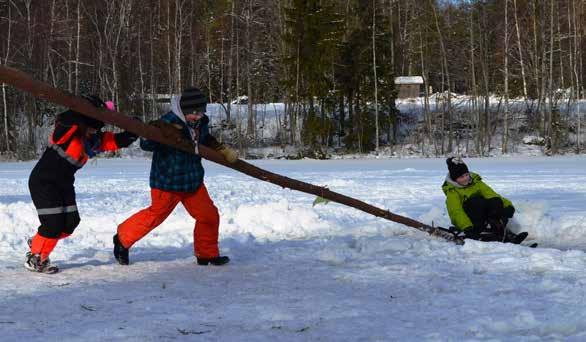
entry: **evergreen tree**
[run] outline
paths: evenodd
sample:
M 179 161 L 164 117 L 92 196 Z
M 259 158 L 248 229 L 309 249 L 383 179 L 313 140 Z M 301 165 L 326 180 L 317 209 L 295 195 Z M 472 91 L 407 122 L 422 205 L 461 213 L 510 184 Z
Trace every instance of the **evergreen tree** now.
M 286 27 L 283 38 L 288 46 L 288 54 L 284 61 L 288 70 L 285 85 L 290 93 L 295 104 L 291 118 L 292 131 L 296 129 L 295 125 L 300 113 L 302 121 L 312 122 L 303 127 L 302 134 L 309 135 L 304 140 L 315 146 L 319 143 L 316 138 L 321 134 L 317 132 L 306 132 L 310 130 L 322 131 L 323 127 L 313 118 L 317 115 L 319 105 L 329 94 L 333 86 L 332 64 L 336 55 L 338 41 L 341 33 L 339 15 L 335 13 L 335 8 L 330 1 L 320 0 L 292 0 L 290 7 L 285 8 L 286 18 Z

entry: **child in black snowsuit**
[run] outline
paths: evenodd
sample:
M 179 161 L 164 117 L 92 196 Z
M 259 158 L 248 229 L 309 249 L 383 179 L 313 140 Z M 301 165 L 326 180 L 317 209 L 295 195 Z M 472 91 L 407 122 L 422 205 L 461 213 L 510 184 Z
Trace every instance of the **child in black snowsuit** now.
M 77 208 L 74 188 L 75 172 L 85 165 L 88 159 L 101 152 L 112 151 L 128 146 L 136 140 L 137 136 L 130 132 L 114 133 L 101 131 L 105 123 L 70 110 L 68 110 L 56 116 L 55 127 L 50 137 L 48 146 L 40 159 L 32 170 L 29 180 L 29 189 L 41 223 L 35 236 L 29 240 L 30 250 L 26 256 L 25 266 L 28 270 L 44 273 L 54 273 L 58 272 L 58 267 L 50 263 L 49 256 L 59 240 L 71 235 L 80 222 L 80 218 Z M 95 107 L 115 110 L 112 102 L 105 103 L 96 96 L 85 96 Z

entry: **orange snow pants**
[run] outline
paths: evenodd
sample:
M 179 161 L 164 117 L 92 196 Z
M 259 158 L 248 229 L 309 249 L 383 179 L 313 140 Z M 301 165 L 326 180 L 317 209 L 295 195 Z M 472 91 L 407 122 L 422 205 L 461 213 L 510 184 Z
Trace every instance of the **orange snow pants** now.
M 187 211 L 196 221 L 194 229 L 194 253 L 196 257 L 205 258 L 211 258 L 219 256 L 218 243 L 219 217 L 218 209 L 216 208 L 207 191 L 206 187 L 202 184 L 196 192 L 179 192 L 165 191 L 157 189 L 151 189 L 151 194 L 152 202 L 151 206 L 138 212 L 126 220 L 118 226 L 118 236 L 120 241 L 125 248 L 129 248 L 136 242 L 142 238 L 159 225 L 170 215 L 180 201 Z

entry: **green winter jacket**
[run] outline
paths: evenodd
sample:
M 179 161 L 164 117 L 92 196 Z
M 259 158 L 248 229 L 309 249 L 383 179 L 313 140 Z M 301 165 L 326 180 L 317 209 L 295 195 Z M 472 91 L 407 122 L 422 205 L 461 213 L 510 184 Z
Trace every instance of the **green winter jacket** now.
M 442 189 L 446 196 L 446 204 L 452 224 L 459 230 L 466 230 L 472 227 L 473 225 L 470 219 L 464 210 L 463 207 L 464 202 L 471 198 L 478 196 L 488 199 L 497 197 L 501 199 L 505 208 L 512 206 L 512 202 L 496 193 L 493 189 L 483 182 L 481 177 L 477 174 L 470 172 L 471 182 L 468 186 L 462 186 L 451 179 L 448 175 L 442 186 Z

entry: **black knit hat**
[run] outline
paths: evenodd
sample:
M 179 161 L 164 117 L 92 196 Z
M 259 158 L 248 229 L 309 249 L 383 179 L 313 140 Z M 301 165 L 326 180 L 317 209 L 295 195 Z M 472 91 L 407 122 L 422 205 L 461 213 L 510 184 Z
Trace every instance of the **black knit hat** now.
M 465 174 L 469 172 L 467 165 L 463 162 L 461 158 L 457 157 L 451 157 L 446 160 L 446 162 L 448 167 L 450 178 L 455 181 L 456 179 Z
M 102 121 L 92 118 L 88 116 L 83 116 L 83 119 L 86 125 L 97 130 L 101 130 L 104 126 L 105 125 Z M 107 107 L 103 100 L 101 100 L 98 96 L 92 95 L 83 95 L 83 97 L 93 105 L 98 108 L 99 108 L 103 109 Z
M 207 97 L 202 91 L 197 88 L 193 87 L 189 87 L 184 89 L 181 95 L 180 102 L 180 108 L 184 114 L 190 114 L 198 112 L 206 112 L 207 101 Z

